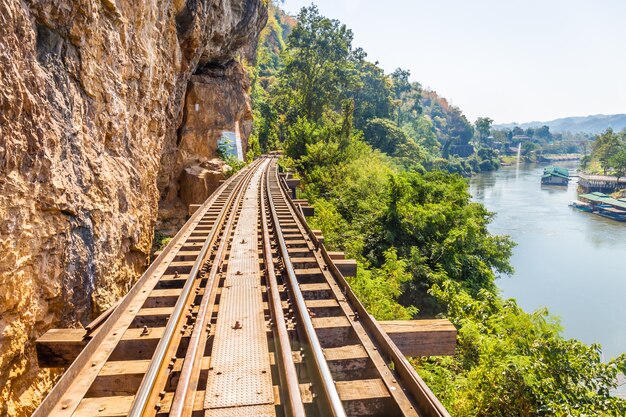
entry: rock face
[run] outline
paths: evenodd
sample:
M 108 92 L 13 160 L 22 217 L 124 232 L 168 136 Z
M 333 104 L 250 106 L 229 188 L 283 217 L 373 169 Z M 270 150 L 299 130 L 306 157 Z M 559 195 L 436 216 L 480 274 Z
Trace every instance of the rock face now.
M 180 227 L 184 222 L 188 204 L 198 203 L 205 200 L 219 184 L 219 179 L 224 179 L 222 168 L 209 161 L 217 155 L 219 139 L 226 133 L 239 139 L 243 149 L 247 149 L 247 140 L 252 128 L 252 114 L 248 93 L 250 86 L 248 77 L 242 65 L 235 61 L 230 61 L 224 64 L 201 65 L 188 83 L 182 116 L 182 122 L 179 127 L 174 152 L 165 152 L 162 163 L 169 168 L 161 170 L 163 176 L 158 183 L 162 191 L 159 227 L 169 232 Z M 211 178 L 204 193 L 194 194 L 198 189 L 191 180 L 190 173 L 199 173 L 199 169 L 213 173 L 203 178 Z
M 209 161 L 198 161 L 190 165 L 183 170 L 180 181 L 180 198 L 187 207 L 192 204 L 201 204 L 206 200 L 219 185 L 221 180 L 225 179 L 224 171 L 227 167 L 219 160 L 215 160 Z
M 33 341 L 50 327 L 81 326 L 127 290 L 146 266 L 161 200 L 162 214 L 181 221 L 189 201 L 215 184 L 204 175 L 205 190 L 199 190 L 187 176 L 194 166 L 210 171 L 207 161 L 215 157 L 215 146 L 206 144 L 238 124 L 244 143 L 250 122 L 246 75 L 240 62 L 253 59 L 258 34 L 267 17 L 263 0 L 175 0 L 169 3 L 155 0 L 0 0 L 0 416 L 28 416 L 49 388 L 56 374 L 36 368 Z

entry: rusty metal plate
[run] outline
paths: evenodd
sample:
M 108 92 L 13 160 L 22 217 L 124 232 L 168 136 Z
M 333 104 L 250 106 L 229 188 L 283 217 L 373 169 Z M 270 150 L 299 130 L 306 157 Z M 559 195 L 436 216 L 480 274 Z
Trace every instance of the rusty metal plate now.
M 240 217 L 234 233 L 225 281 L 220 300 L 213 347 L 205 397 L 206 416 L 274 415 L 274 399 L 264 313 L 258 252 L 258 202 L 257 198 L 260 175 L 260 170 L 252 179 L 250 186 L 246 192 Z M 269 414 L 255 412 L 257 406 L 265 406 L 258 409 L 267 409 Z

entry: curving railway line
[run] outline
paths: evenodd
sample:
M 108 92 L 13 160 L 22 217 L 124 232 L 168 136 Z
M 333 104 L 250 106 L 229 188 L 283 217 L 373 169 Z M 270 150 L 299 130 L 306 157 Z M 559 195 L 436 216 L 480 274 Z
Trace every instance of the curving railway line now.
M 80 352 L 33 416 L 216 416 L 450 416 L 405 359 L 396 345 L 364 308 L 348 286 L 335 255 L 324 248 L 322 237 L 307 225 L 302 207 L 289 198 L 288 183 L 278 170 L 275 156 L 260 158 L 223 184 L 195 213 L 124 298 L 85 329 L 81 337 Z

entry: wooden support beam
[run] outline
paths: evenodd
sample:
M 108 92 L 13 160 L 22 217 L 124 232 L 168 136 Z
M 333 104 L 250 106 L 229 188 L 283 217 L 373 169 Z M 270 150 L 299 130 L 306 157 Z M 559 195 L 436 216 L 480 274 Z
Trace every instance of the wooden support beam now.
M 327 252 L 331 260 L 340 260 L 345 259 L 345 254 L 346 253 L 337 251 L 338 252 Z
M 39 366 L 43 368 L 64 368 L 69 366 L 79 354 L 89 341 L 86 330 L 82 329 L 50 329 L 35 342 Z
M 320 245 L 324 243 L 324 239 L 321 230 L 312 230 L 312 231 L 316 238 Z
M 384 321 L 379 322 L 382 328 L 389 336 L 405 356 L 444 356 L 453 355 L 455 350 L 457 331 L 455 327 L 449 320 L 443 319 L 435 319 L 431 320 L 406 320 Z
M 297 188 L 300 184 L 300 179 L 296 178 L 287 178 L 286 180 L 287 186 L 291 189 L 293 189 Z
M 357 273 L 357 264 L 356 260 L 350 259 L 339 259 L 332 261 L 344 277 L 355 277 Z
M 302 214 L 306 217 L 312 217 L 316 214 L 315 213 L 314 207 L 313 207 L 306 205 L 300 205 L 300 210 L 301 208 Z

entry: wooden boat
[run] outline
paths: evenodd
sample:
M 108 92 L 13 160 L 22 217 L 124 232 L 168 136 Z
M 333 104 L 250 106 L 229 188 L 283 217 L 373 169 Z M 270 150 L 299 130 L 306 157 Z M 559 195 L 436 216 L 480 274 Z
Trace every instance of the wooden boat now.
M 570 203 L 569 206 L 582 211 L 587 212 L 593 212 L 594 210 L 593 206 L 591 204 L 576 200 Z
M 598 211 L 595 213 L 601 216 L 614 220 L 622 222 L 626 222 L 626 211 L 618 209 L 611 207 L 598 207 Z

